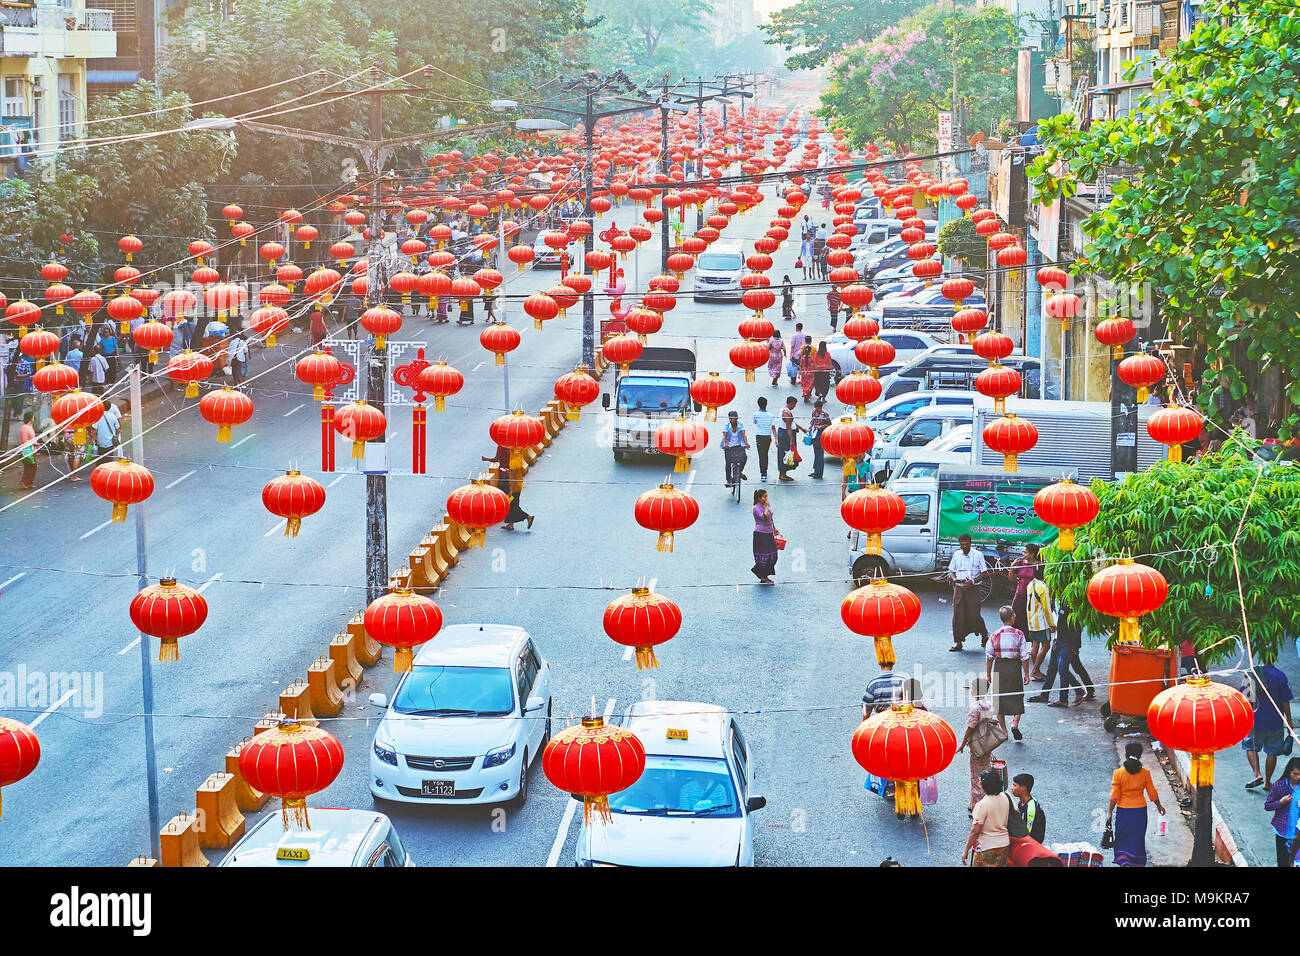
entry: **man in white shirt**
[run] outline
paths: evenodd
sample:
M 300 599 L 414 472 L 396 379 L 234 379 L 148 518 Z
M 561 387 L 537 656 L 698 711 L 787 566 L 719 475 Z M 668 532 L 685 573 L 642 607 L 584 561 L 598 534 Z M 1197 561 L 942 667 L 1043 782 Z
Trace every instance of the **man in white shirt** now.
M 984 557 L 980 551 L 972 547 L 972 538 L 964 533 L 959 539 L 959 549 L 952 554 L 947 576 L 953 584 L 953 612 L 952 625 L 954 645 L 948 649 L 953 652 L 961 652 L 966 635 L 973 632 L 980 635 L 982 648 L 988 640 L 988 633 L 980 612 L 981 599 L 979 582 L 988 571 Z
M 755 428 L 755 441 L 757 446 L 760 468 L 760 481 L 766 482 L 770 448 L 776 437 L 775 416 L 768 410 L 766 397 L 759 397 L 757 401 L 758 411 L 754 413 L 753 420 Z
M 109 364 L 99 348 L 95 348 L 87 365 L 87 372 L 90 378 L 90 391 L 95 394 L 102 395 L 106 385 L 106 380 L 109 369 Z

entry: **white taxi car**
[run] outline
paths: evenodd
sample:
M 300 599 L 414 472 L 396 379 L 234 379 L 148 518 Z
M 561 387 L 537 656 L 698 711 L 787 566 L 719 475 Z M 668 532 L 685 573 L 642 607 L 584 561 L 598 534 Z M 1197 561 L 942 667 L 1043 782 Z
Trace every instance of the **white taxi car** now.
M 383 694 L 370 695 L 370 703 L 387 709 L 375 735 L 369 761 L 371 794 L 381 800 L 411 803 L 477 804 L 512 801 L 521 806 L 527 800 L 529 763 L 540 755 L 550 737 L 551 711 L 550 668 L 529 633 L 517 626 L 488 624 L 449 625 L 416 652 L 411 670 L 401 677 L 390 702 Z
M 312 808 L 309 812 L 311 828 L 284 830 L 279 813 L 269 812 L 237 843 L 220 863 L 220 867 L 407 867 L 414 866 L 389 818 L 383 814 L 369 810 L 330 808 Z
M 753 866 L 753 827 L 751 814 L 766 805 L 765 797 L 752 795 L 753 769 L 745 742 L 736 721 L 720 706 L 693 702 L 645 701 L 631 705 L 621 724 L 639 737 L 647 752 L 645 772 L 634 785 L 609 797 L 612 821 L 584 825 L 577 841 L 576 864 L 580 866 Z

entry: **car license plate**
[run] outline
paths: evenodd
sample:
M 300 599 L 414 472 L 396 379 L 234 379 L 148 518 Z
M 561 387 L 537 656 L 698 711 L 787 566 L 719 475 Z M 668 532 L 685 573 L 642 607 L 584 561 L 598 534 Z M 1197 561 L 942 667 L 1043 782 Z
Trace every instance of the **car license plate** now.
M 422 783 L 422 793 L 424 796 L 441 797 L 455 797 L 455 785 L 454 781 L 448 780 L 424 780 Z

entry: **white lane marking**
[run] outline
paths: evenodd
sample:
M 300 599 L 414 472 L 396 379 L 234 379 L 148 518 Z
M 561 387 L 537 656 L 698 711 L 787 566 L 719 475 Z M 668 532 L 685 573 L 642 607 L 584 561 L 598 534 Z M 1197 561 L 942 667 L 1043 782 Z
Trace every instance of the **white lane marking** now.
M 549 854 L 545 866 L 550 867 L 556 867 L 574 817 L 579 801 L 569 799 L 559 825 L 556 837 Z M 604 712 L 604 718 L 607 723 L 615 706 L 615 698 L 608 698 Z
M 256 433 L 251 433 L 230 446 L 232 450 L 236 448 L 255 437 L 256 437 Z
M 471 371 L 471 373 L 477 372 L 486 362 L 480 361 Z
M 118 656 L 124 655 L 138 645 L 140 641 L 140 637 L 138 636 L 117 652 Z
M 169 490 L 197 472 L 196 470 L 191 470 L 164 486 L 164 490 Z
M 220 572 L 215 574 L 202 584 L 196 589 L 198 593 L 202 593 L 208 589 L 211 585 L 223 577 L 223 573 Z
M 284 413 L 282 417 L 288 417 L 292 415 L 298 411 L 305 406 L 305 403 L 301 403 L 288 411 Z
M 278 522 L 266 532 L 264 533 L 264 537 L 270 536 L 283 529 L 287 523 L 287 519 L 282 519 Z
M 29 728 L 34 730 L 42 721 L 71 698 L 76 693 L 75 689 L 69 689 L 57 701 L 44 711 L 28 724 Z
M 327 489 L 332 488 L 340 482 L 346 477 L 347 473 L 343 472 L 338 475 L 335 479 L 326 486 Z
M 108 526 L 112 521 L 109 519 L 84 534 L 80 535 L 80 540 L 84 540 L 98 531 Z
M 7 587 L 22 578 L 26 576 L 27 572 L 21 572 L 1 583 L 0 584 L 0 589 Z
M 699 469 L 693 467 L 688 476 L 684 489 L 688 494 L 691 489 L 697 476 Z

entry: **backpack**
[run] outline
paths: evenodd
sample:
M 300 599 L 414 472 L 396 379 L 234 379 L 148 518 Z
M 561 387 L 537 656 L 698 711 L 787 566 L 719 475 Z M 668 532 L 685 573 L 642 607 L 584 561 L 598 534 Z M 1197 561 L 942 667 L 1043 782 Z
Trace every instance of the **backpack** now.
M 1008 835 L 1012 839 L 1021 839 L 1029 836 L 1029 829 L 1025 818 L 1017 808 L 1010 794 L 1003 793 L 1009 804 L 1009 814 L 1007 824 Z

